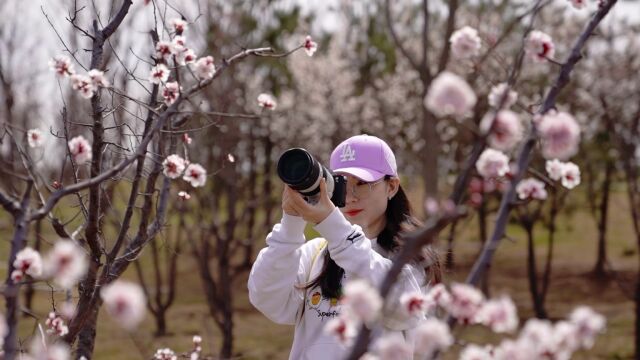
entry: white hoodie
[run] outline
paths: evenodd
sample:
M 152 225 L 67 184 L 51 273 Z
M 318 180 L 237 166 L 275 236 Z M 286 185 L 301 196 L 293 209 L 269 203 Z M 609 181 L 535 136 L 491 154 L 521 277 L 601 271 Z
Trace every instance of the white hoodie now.
M 268 246 L 261 250 L 252 268 L 248 282 L 249 298 L 252 304 L 275 323 L 295 325 L 294 339 L 289 359 L 303 360 L 338 359 L 347 356 L 346 350 L 335 337 L 324 333 L 323 328 L 329 320 L 340 314 L 341 306 L 336 299 L 324 298 L 319 287 L 304 291 L 301 287 L 318 276 L 322 268 L 324 252 L 327 247 L 332 259 L 346 272 L 342 284 L 357 278 L 366 280 L 378 287 L 393 263 L 379 253 L 385 253 L 377 244 L 375 239 L 367 239 L 359 225 L 351 225 L 337 207 L 328 217 L 314 228 L 325 238 L 318 238 L 305 242 L 304 232 L 305 222 L 302 218 L 284 214 L 281 223 L 276 224 L 266 240 Z M 382 329 L 374 329 L 374 333 L 404 332 L 410 343 L 411 335 L 405 331 L 414 328 L 423 317 L 409 317 L 399 307 L 399 296 L 405 292 L 426 292 L 424 269 L 407 265 L 403 269 L 387 300 Z M 302 317 L 303 303 L 305 307 Z

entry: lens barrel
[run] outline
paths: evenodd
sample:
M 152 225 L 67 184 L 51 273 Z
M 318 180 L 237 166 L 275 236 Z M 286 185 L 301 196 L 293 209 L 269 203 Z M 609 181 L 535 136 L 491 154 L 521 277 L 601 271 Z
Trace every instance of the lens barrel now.
M 284 152 L 279 159 L 277 167 L 277 171 L 280 178 L 293 189 L 300 192 L 306 196 L 312 196 L 319 192 L 319 186 L 320 177 L 325 176 L 324 172 L 325 170 L 313 157 L 309 152 L 301 148 L 293 148 Z

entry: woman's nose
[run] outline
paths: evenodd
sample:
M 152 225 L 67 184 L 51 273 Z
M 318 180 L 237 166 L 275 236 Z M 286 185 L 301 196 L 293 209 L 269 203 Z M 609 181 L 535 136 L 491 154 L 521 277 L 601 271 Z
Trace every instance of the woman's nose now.
M 347 202 L 345 203 L 353 203 L 358 201 L 358 199 L 354 196 L 353 187 L 354 186 L 347 186 L 346 197 L 345 201 Z

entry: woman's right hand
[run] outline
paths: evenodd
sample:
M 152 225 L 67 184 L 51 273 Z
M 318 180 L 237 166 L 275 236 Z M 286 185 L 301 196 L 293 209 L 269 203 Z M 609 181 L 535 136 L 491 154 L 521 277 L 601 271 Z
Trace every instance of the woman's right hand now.
M 293 208 L 292 203 L 292 196 L 296 194 L 294 194 L 295 190 L 291 189 L 288 185 L 285 184 L 282 199 L 282 208 L 284 212 L 285 213 L 292 216 L 296 216 L 300 217 L 301 215 Z

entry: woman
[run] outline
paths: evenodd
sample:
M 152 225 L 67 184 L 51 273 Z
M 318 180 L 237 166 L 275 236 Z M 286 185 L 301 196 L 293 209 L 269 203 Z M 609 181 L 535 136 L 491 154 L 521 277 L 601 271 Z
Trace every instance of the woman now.
M 342 285 L 353 279 L 365 279 L 377 287 L 392 266 L 391 255 L 402 247 L 398 234 L 416 227 L 419 223 L 412 216 L 408 199 L 400 185 L 394 153 L 384 141 L 374 136 L 358 135 L 347 139 L 335 148 L 331 156 L 330 167 L 333 172 L 347 177 L 346 205 L 339 209 L 334 206 L 327 194 L 325 181 L 320 182 L 321 196 L 317 204 L 311 205 L 297 192 L 286 186 L 282 198 L 283 218 L 266 238 L 267 247 L 261 250 L 252 268 L 248 284 L 250 302 L 275 323 L 296 325 L 290 359 L 336 359 L 346 356 L 346 349 L 332 336 L 323 332 L 323 328 L 330 319 L 339 315 L 341 310 L 339 301 Z M 397 306 L 399 297 L 406 292 L 426 291 L 427 286 L 439 281 L 440 274 L 435 257 L 428 255 L 427 263 L 432 264 L 425 268 L 417 264 L 406 265 L 391 293 L 390 305 L 385 308 L 381 329 L 374 329 L 376 333 L 394 331 L 409 335 L 407 331 L 415 327 L 421 318 L 409 316 Z M 304 229 L 307 222 L 311 222 L 322 237 L 305 242 Z

